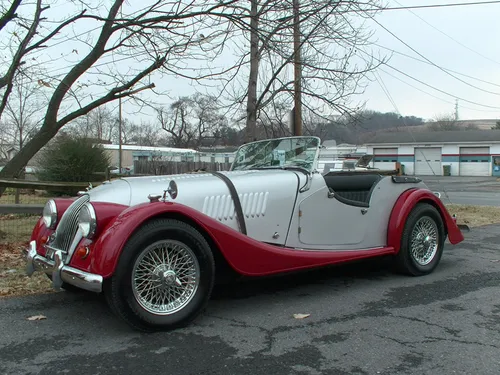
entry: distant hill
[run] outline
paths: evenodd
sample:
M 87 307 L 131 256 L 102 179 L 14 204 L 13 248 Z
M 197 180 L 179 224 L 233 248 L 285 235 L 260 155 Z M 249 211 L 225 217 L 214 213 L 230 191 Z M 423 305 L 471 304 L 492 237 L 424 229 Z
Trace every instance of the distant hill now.
M 459 120 L 453 123 L 458 127 L 466 128 L 471 125 L 479 130 L 490 130 L 496 123 L 499 119 L 475 119 L 471 120 Z M 425 124 L 412 126 L 411 131 L 425 130 L 429 130 L 437 122 L 425 122 Z

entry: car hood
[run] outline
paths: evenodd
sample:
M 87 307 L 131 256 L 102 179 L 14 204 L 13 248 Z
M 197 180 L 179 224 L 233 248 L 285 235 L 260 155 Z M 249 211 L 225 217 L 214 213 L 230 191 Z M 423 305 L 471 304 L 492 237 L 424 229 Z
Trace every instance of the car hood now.
M 175 180 L 178 190 L 178 195 L 174 201 L 166 194 L 166 199 L 198 208 L 201 199 L 208 197 L 228 195 L 227 185 L 219 177 L 207 172 L 172 175 L 151 176 L 139 177 L 129 177 L 108 181 L 88 191 L 91 202 L 106 202 L 130 206 L 150 201 L 148 196 L 158 195 L 163 196 L 169 185 L 170 181 Z M 301 173 L 283 170 L 249 170 L 247 171 L 227 171 L 221 172 L 231 180 L 239 194 L 261 191 L 263 183 L 268 184 L 287 184 L 298 185 L 298 175 L 306 177 Z

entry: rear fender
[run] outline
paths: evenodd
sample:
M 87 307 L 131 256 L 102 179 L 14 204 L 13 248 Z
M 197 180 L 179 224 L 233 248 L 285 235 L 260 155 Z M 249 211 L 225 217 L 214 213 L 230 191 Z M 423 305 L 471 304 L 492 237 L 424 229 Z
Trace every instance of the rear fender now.
M 402 193 L 395 204 L 390 217 L 388 228 L 388 246 L 393 247 L 396 253 L 399 251 L 404 228 L 407 218 L 414 207 L 419 203 L 427 203 L 433 205 L 439 212 L 443 220 L 450 243 L 455 244 L 462 242 L 464 238 L 454 219 L 450 214 L 439 197 L 429 190 L 417 188 L 412 188 Z

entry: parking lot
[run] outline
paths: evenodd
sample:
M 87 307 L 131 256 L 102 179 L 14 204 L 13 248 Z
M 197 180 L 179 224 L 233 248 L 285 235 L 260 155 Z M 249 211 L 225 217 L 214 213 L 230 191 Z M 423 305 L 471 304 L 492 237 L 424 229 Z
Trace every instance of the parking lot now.
M 431 190 L 440 192 L 444 203 L 462 204 L 469 205 L 500 206 L 500 179 L 493 177 L 470 177 L 428 176 L 421 176 L 422 180 L 426 183 Z
M 475 229 L 466 235 L 466 240 L 456 247 L 447 246 L 441 263 L 436 272 L 426 277 L 414 278 L 393 274 L 388 270 L 384 261 L 358 264 L 272 279 L 260 280 L 216 290 L 205 314 L 187 328 L 168 333 L 142 334 L 130 330 L 111 315 L 103 301 L 93 297 L 74 296 L 64 292 L 40 296 L 5 299 L 0 302 L 0 374 L 48 374 L 67 373 L 90 374 L 128 373 L 210 374 L 498 374 L 500 341 L 500 226 L 489 226 Z M 28 321 L 28 317 L 41 314 L 47 316 L 46 320 Z M 294 319 L 296 313 L 311 314 L 306 319 Z

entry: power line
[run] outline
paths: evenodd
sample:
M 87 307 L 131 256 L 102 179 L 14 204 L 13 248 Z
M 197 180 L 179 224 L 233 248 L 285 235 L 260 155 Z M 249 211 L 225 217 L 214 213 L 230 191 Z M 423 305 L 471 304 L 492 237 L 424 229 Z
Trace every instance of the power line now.
M 415 137 L 412 132 L 410 127 L 407 123 L 404 117 L 401 113 L 392 99 L 392 97 L 389 92 L 388 97 L 389 99 L 392 103 L 396 112 L 401 118 L 404 125 L 408 130 L 408 132 L 412 138 L 414 143 L 417 143 Z M 426 163 L 429 168 L 432 172 L 434 176 L 438 176 L 434 170 L 431 166 L 429 160 L 426 159 L 428 158 L 424 158 L 426 161 Z M 446 188 L 443 187 L 443 190 L 447 199 L 451 202 L 451 200 L 447 193 Z M 380 78 L 380 79 L 383 84 L 383 81 L 381 77 Z M 414 163 L 414 169 L 416 164 L 417 163 Z M 438 179 L 438 183 L 440 183 L 439 180 L 439 176 Z
M 500 62 L 494 60 L 467 46 L 458 40 L 454 38 L 448 34 L 434 26 L 417 14 L 410 9 L 407 9 L 408 11 L 425 23 L 437 31 L 450 39 L 456 43 L 483 58 L 487 60 L 496 64 L 500 65 Z M 393 0 L 398 4 L 401 5 L 397 0 Z
M 416 61 L 430 65 L 432 65 L 432 64 L 425 60 L 420 59 L 414 56 L 409 55 L 399 51 L 384 46 L 377 43 L 373 43 L 373 45 L 392 52 L 399 55 L 412 59 Z M 494 86 L 499 87 L 500 87 L 500 84 L 498 84 L 491 82 L 475 77 L 466 74 L 447 68 L 442 68 L 448 71 L 480 82 Z
M 472 101 L 453 95 L 445 91 L 435 87 L 420 80 L 388 64 L 384 64 L 388 67 L 406 76 L 411 79 L 416 81 L 426 86 L 442 93 L 460 100 L 466 102 L 483 107 L 488 108 L 490 108 L 500 110 L 500 107 L 498 107 L 486 105 Z M 383 62 L 381 60 L 377 59 L 378 61 Z
M 380 11 L 403 10 L 414 9 L 437 8 L 451 7 L 468 6 L 485 5 L 496 4 L 500 4 L 500 1 L 484 1 L 482 2 L 477 2 L 457 3 L 435 4 L 422 5 L 404 6 L 397 7 L 379 8 L 374 8 L 366 9 L 366 11 Z
M 378 68 L 380 71 L 389 76 L 403 83 L 408 86 L 429 96 L 446 103 L 451 104 L 455 104 L 453 102 L 442 98 L 428 92 L 400 78 L 393 74 L 392 74 L 381 68 Z M 496 113 L 500 112 L 500 109 L 496 111 L 487 110 L 474 108 L 461 105 L 461 108 L 484 113 Z
M 500 96 L 500 93 L 495 92 L 483 89 L 472 84 L 454 75 L 445 69 L 436 64 L 415 49 L 405 42 L 391 31 L 379 22 L 372 16 L 370 16 L 371 19 L 386 31 L 403 44 L 421 57 L 428 61 L 431 64 L 445 73 L 449 75 L 459 81 L 471 87 L 484 92 L 491 94 Z
M 500 111 L 500 107 L 491 106 L 479 103 L 459 97 L 451 94 L 447 92 L 429 84 L 402 71 L 383 61 L 371 55 L 367 52 L 360 48 L 358 50 L 369 56 L 371 58 L 376 60 L 380 63 L 396 71 L 405 76 L 426 86 L 444 94 L 452 97 L 456 99 L 482 107 L 495 109 Z M 364 59 L 365 62 L 370 63 Z

